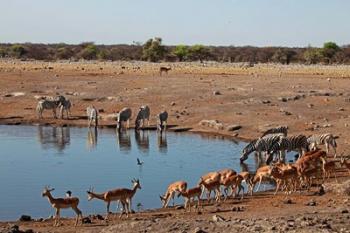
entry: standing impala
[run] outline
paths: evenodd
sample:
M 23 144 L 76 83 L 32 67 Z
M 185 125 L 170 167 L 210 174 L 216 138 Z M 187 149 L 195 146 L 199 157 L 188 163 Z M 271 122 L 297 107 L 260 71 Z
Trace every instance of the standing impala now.
M 93 199 L 94 198 L 102 200 L 107 203 L 107 215 L 106 219 L 108 219 L 109 215 L 109 211 L 110 203 L 113 201 L 119 201 L 121 202 L 123 207 L 123 211 L 120 216 L 120 219 L 124 213 L 125 211 L 126 213 L 127 218 L 130 211 L 131 212 L 132 199 L 136 192 L 138 188 L 141 189 L 140 183 L 138 179 L 134 179 L 131 181 L 133 184 L 133 189 L 121 188 L 107 191 L 103 193 L 94 193 L 92 189 L 91 189 L 87 191 L 88 195 L 88 199 L 89 201 Z
M 76 219 L 75 226 L 77 226 L 80 215 L 82 221 L 82 213 L 78 207 L 79 201 L 80 200 L 76 197 L 56 198 L 54 198 L 51 194 L 52 191 L 54 191 L 54 188 L 50 189 L 47 185 L 43 190 L 42 195 L 43 197 L 47 197 L 52 207 L 56 209 L 55 217 L 54 226 L 59 226 L 60 224 L 60 209 L 71 208 L 74 210 L 77 215 Z
M 187 188 L 187 183 L 184 181 L 176 181 L 178 182 L 171 183 L 168 187 L 166 193 L 165 192 L 164 196 L 160 196 L 160 198 L 162 202 L 162 207 L 165 208 L 168 206 L 170 199 L 171 197 L 173 201 L 173 207 L 174 205 L 174 199 L 175 193 L 179 193 L 178 197 L 182 192 L 185 192 Z

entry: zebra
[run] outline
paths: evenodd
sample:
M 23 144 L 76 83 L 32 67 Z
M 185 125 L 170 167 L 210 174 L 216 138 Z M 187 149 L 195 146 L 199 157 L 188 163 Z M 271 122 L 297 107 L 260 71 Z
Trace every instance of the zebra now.
M 94 121 L 94 123 L 95 129 L 98 125 L 98 113 L 97 109 L 93 106 L 88 106 L 86 110 L 86 112 L 88 119 L 88 127 L 90 127 L 92 122 Z
M 140 124 L 142 120 L 142 128 L 144 125 L 144 123 L 147 118 L 147 123 L 149 127 L 150 110 L 150 109 L 146 104 L 145 106 L 141 106 L 138 112 L 135 122 L 135 129 L 139 129 L 141 124 Z
M 318 134 L 312 135 L 307 138 L 307 140 L 309 144 L 309 148 L 310 150 L 314 150 L 316 149 L 318 145 L 325 145 L 326 147 L 327 155 L 329 152 L 329 148 L 331 145 L 334 151 L 334 157 L 336 157 L 336 148 L 337 146 L 336 139 L 340 137 L 334 135 L 330 133 L 325 133 L 323 134 Z
M 120 131 L 122 127 L 122 122 L 127 122 L 127 128 L 129 128 L 129 122 L 132 114 L 132 110 L 129 108 L 124 108 L 118 113 L 117 118 L 117 129 Z
M 272 145 L 276 143 L 280 140 L 280 138 L 284 137 L 284 135 L 282 134 L 270 134 L 272 135 L 267 135 L 263 137 L 256 139 L 252 141 L 242 150 L 242 154 L 240 158 L 241 163 L 242 162 L 245 161 L 248 157 L 248 155 L 254 151 L 258 152 L 259 156 L 261 153 L 262 152 L 267 152 Z
M 279 152 L 280 158 L 280 159 L 284 159 L 285 157 L 285 151 L 290 152 L 288 151 L 297 150 L 299 153 L 299 158 L 306 152 L 308 151 L 308 146 L 307 137 L 304 135 L 294 135 L 296 136 L 285 137 L 281 137 L 279 141 L 271 146 L 268 151 L 267 153 L 268 155 L 266 159 L 266 163 L 269 164 L 273 158 L 273 154 Z
M 164 129 L 165 130 L 166 130 L 168 115 L 167 111 L 163 111 L 157 115 L 157 129 L 161 131 Z
M 42 99 L 44 100 L 40 100 L 37 104 L 36 110 L 39 119 L 43 118 L 42 115 L 43 111 L 46 109 L 52 109 L 54 118 L 57 118 L 56 111 L 57 107 L 58 107 L 60 102 L 55 100 L 54 100 Z
M 280 126 L 278 127 L 269 129 L 263 133 L 262 137 L 263 137 L 270 134 L 282 133 L 285 137 L 287 136 L 288 126 Z
M 63 118 L 63 114 L 64 116 L 63 112 L 64 110 L 66 111 L 67 119 L 68 119 L 71 114 L 70 109 L 72 105 L 70 100 L 68 99 L 62 99 L 59 104 L 60 114 L 62 120 Z

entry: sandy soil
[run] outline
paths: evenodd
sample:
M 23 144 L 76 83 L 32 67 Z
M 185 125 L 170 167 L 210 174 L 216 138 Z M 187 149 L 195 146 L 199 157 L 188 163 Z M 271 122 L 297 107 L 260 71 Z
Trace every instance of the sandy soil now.
M 164 109 L 169 112 L 169 124 L 176 125 L 175 129 L 191 128 L 190 131 L 224 135 L 241 139 L 251 139 L 259 136 L 263 130 L 276 125 L 288 125 L 292 134 L 302 133 L 306 135 L 324 132 L 330 132 L 338 136 L 338 153 L 350 154 L 349 140 L 350 108 L 350 66 L 292 66 L 260 65 L 247 69 L 242 68 L 238 65 L 210 63 L 204 64 L 188 63 L 163 64 L 108 62 L 75 63 L 61 62 L 54 63 L 38 62 L 0 61 L 0 124 L 49 124 L 86 126 L 85 111 L 86 107 L 92 104 L 100 109 L 103 119 L 100 125 L 107 126 L 115 125 L 115 121 L 108 118 L 109 114 L 117 113 L 122 107 L 131 107 L 135 113 L 140 106 L 146 104 L 150 106 L 152 115 Z M 331 218 L 336 230 L 350 227 L 344 223 L 349 217 L 348 213 L 341 214 L 340 209 L 349 208 L 348 197 L 329 194 L 319 197 L 295 194 L 291 198 L 296 204 L 285 205 L 282 200 L 283 196 L 274 196 L 265 193 L 253 198 L 249 198 L 238 204 L 225 204 L 218 207 L 210 205 L 200 214 L 186 214 L 181 210 L 156 210 L 136 215 L 126 221 L 115 220 L 115 224 L 106 225 L 97 221 L 93 224 L 75 228 L 70 227 L 72 220 L 67 220 L 62 228 L 57 229 L 49 227 L 53 222 L 42 222 L 20 223 L 21 227 L 43 232 L 65 232 L 134 231 L 193 232 L 197 226 L 208 232 L 221 232 L 225 229 L 255 231 L 255 225 L 262 225 L 263 231 L 268 230 L 274 231 L 272 225 L 285 226 L 289 218 Z M 45 112 L 42 120 L 37 119 L 35 109 L 37 101 L 34 97 L 61 94 L 73 101 L 72 116 L 67 120 L 53 119 L 51 112 Z M 168 75 L 159 76 L 159 67 L 163 65 L 173 67 Z M 312 208 L 303 204 L 311 198 L 322 204 Z M 218 120 L 213 126 L 199 125 L 201 120 Z M 215 211 L 226 220 L 217 222 L 211 221 Z M 325 225 L 316 221 L 315 225 L 299 229 L 319 231 L 318 224 Z M 238 205 L 247 207 L 243 212 L 232 212 L 231 208 Z M 233 131 L 226 130 L 229 125 L 241 125 L 241 129 Z M 252 226 L 243 225 L 247 218 L 255 222 Z M 300 219 L 295 221 L 295 227 L 301 225 L 303 221 L 312 221 Z M 155 124 L 154 116 L 150 123 Z M 1 223 L 5 228 L 8 223 Z M 326 207 L 330 202 L 332 207 Z

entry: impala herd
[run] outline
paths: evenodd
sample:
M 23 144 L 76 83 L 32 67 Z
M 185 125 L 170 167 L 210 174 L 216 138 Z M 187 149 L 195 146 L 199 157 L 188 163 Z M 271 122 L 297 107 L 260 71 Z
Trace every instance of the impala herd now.
M 254 150 L 257 156 L 265 153 L 267 165 L 259 167 L 254 174 L 244 171 L 238 173 L 230 168 L 210 172 L 201 176 L 196 186 L 188 188 L 187 182 L 182 180 L 171 183 L 168 187 L 164 195 L 160 196 L 163 208 L 167 207 L 172 198 L 173 207 L 175 195 L 183 197 L 185 209 L 191 211 L 191 203 L 197 201 L 197 209 L 202 208 L 202 195 L 206 194 L 207 202 L 211 203 L 211 193 L 214 192 L 214 202 L 225 201 L 229 198 L 241 194 L 240 200 L 244 198 L 244 182 L 248 188 L 247 192 L 252 196 L 257 183 L 257 192 L 260 188 L 261 183 L 265 180 L 274 180 L 276 184 L 275 194 L 281 189 L 287 195 L 295 191 L 309 190 L 314 180 L 323 182 L 332 175 L 336 178 L 336 168 L 345 167 L 350 174 L 350 162 L 341 156 L 340 160 L 336 160 L 336 137 L 331 134 L 314 135 L 307 137 L 303 135 L 287 136 L 288 127 L 283 126 L 267 130 L 261 137 L 250 142 L 243 150 L 240 159 L 242 163 Z M 106 202 L 107 220 L 109 219 L 111 201 L 122 205 L 122 212 L 120 218 L 125 214 L 127 218 L 132 211 L 132 199 L 141 185 L 139 179 L 132 179 L 132 189 L 124 188 L 114 189 L 99 193 L 95 192 L 92 187 L 87 191 L 88 200 L 97 199 Z M 72 208 L 77 215 L 75 225 L 78 225 L 79 216 L 82 220 L 82 213 L 78 207 L 79 201 L 77 197 L 54 198 L 50 193 L 54 190 L 46 186 L 41 196 L 47 197 L 52 207 L 56 209 L 54 226 L 60 226 L 60 210 L 66 208 Z M 39 101 L 37 111 L 40 118 L 44 109 L 52 109 L 55 117 L 58 106 L 62 117 L 65 109 L 67 113 L 67 119 L 71 103 L 62 96 L 54 98 L 47 98 Z M 149 106 L 140 106 L 135 122 L 135 130 L 138 130 L 145 125 L 146 119 L 149 126 L 150 111 Z M 130 108 L 124 108 L 117 114 L 117 129 L 128 128 L 132 112 Z M 93 122 L 96 128 L 99 120 L 98 111 L 95 107 L 91 106 L 86 109 L 89 128 Z M 164 111 L 157 115 L 157 128 L 161 131 L 166 129 L 168 113 Z M 299 152 L 299 157 L 295 163 L 284 163 L 284 152 L 292 150 Z M 334 159 L 327 158 L 330 145 L 334 150 Z M 326 151 L 319 149 L 318 145 L 326 145 Z M 274 154 L 279 158 L 271 164 Z

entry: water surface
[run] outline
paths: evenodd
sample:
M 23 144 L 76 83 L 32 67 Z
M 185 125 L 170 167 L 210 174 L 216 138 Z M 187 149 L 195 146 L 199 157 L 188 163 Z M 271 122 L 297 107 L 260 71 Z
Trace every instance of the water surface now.
M 137 203 L 141 209 L 157 208 L 161 206 L 159 195 L 164 193 L 169 183 L 178 180 L 186 180 L 191 188 L 197 183 L 200 176 L 207 172 L 224 168 L 232 168 L 239 171 L 248 169 L 254 171 L 257 167 L 252 155 L 247 161 L 247 166 L 240 167 L 239 154 L 245 144 L 226 139 L 210 136 L 186 133 L 168 133 L 161 135 L 154 131 L 148 131 L 137 133 L 131 131 L 118 134 L 112 129 L 99 129 L 97 133 L 94 129 L 65 127 L 23 126 L 0 126 L 0 146 L 1 150 L 0 159 L 0 220 L 14 220 L 23 214 L 28 214 L 35 218 L 48 216 L 54 214 L 54 210 L 49 204 L 46 198 L 41 197 L 42 188 L 46 185 L 54 187 L 53 197 L 63 196 L 67 190 L 71 190 L 74 196 L 78 196 L 80 200 L 79 208 L 86 214 L 105 213 L 106 207 L 105 203 L 99 200 L 87 201 L 86 190 L 92 185 L 97 193 L 119 187 L 126 187 L 131 188 L 131 178 L 139 178 L 142 189 L 138 190 L 133 200 L 133 209 L 138 210 Z M 73 216 L 73 210 L 62 210 L 62 216 Z M 136 160 L 138 158 L 145 163 L 138 167 Z M 111 204 L 111 211 L 116 212 L 116 204 Z M 176 202 L 182 202 L 181 198 Z

